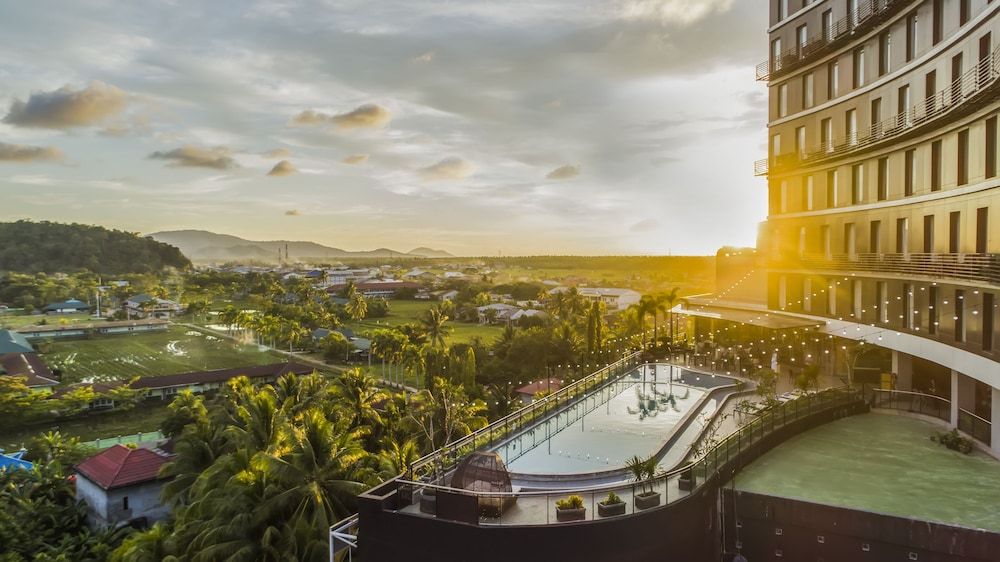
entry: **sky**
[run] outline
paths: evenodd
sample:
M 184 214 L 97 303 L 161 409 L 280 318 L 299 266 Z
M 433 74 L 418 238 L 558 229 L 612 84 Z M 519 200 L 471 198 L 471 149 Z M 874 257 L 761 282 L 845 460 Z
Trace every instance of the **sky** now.
M 310 240 L 349 250 L 435 248 L 461 255 L 603 254 L 710 254 L 723 245 L 752 245 L 766 212 L 766 184 L 751 173 L 753 160 L 766 156 L 766 89 L 754 80 L 754 64 L 767 57 L 765 0 L 284 0 L 133 1 L 6 2 L 0 36 L 0 220 L 24 219 L 90 223 L 142 233 L 180 229 L 202 229 L 254 239 Z

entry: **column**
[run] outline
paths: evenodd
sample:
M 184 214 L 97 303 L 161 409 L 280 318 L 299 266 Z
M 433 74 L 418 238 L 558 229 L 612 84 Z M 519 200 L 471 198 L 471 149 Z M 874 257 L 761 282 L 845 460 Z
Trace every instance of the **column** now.
M 892 371 L 896 376 L 896 389 L 904 391 L 912 391 L 912 377 L 913 373 L 912 356 L 895 350 L 892 350 Z
M 992 425 L 991 446 L 995 454 L 1000 458 L 1000 388 L 993 387 L 991 399 L 991 421 Z
M 959 380 L 960 374 L 956 371 L 952 369 L 951 374 L 950 417 L 950 426 L 956 428 L 958 424 L 959 396 Z

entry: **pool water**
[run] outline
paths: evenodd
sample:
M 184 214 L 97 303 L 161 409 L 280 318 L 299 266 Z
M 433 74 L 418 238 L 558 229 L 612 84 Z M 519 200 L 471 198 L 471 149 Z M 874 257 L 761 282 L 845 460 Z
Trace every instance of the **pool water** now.
M 625 377 L 609 387 L 525 432 L 496 449 L 504 460 L 510 472 L 522 474 L 572 474 L 605 471 L 622 467 L 633 454 L 645 458 L 659 451 L 678 423 L 706 394 L 706 390 L 675 382 L 671 386 L 661 368 L 660 380 L 654 385 L 650 376 L 644 384 L 641 378 Z M 668 399 L 672 390 L 673 400 Z M 674 379 L 680 376 L 680 369 Z

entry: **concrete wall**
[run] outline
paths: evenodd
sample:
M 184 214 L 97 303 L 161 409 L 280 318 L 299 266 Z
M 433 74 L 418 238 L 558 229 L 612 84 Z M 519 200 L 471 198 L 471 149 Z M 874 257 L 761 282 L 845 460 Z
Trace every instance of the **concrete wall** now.
M 77 472 L 76 489 L 78 498 L 86 502 L 90 510 L 93 526 L 102 526 L 123 524 L 135 519 L 145 517 L 149 523 L 165 519 L 169 514 L 169 508 L 160 502 L 161 481 L 156 481 L 107 491 Z M 127 496 L 130 508 L 124 509 L 124 500 Z

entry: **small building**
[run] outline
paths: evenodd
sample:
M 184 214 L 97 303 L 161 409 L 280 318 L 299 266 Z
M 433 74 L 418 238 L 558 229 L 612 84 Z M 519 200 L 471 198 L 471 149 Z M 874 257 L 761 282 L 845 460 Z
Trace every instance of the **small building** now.
M 548 378 L 532 382 L 519 388 L 515 389 L 514 394 L 521 399 L 522 404 L 529 404 L 535 400 L 539 395 L 545 395 L 557 391 L 562 387 L 563 383 L 562 379 Z
M 415 291 L 421 288 L 419 284 L 407 281 L 391 280 L 370 280 L 372 281 L 359 282 L 355 284 L 356 289 L 362 293 L 366 298 L 393 298 L 399 290 L 406 289 L 411 289 Z M 329 293 L 338 294 L 346 288 L 346 284 L 336 284 L 331 286 L 327 289 Z
M 26 386 L 33 391 L 49 393 L 58 383 L 57 378 L 23 335 L 19 333 L 7 330 L 0 330 L 0 376 L 6 376 L 24 378 Z
M 141 377 L 129 386 L 134 389 L 145 390 L 147 398 L 157 398 L 161 400 L 171 398 L 182 390 L 189 390 L 196 393 L 201 393 L 220 389 L 231 379 L 241 376 L 247 376 L 254 384 L 273 383 L 281 376 L 290 373 L 305 375 L 313 372 L 315 368 L 300 363 L 288 362 L 263 365 L 169 375 Z
M 609 311 L 617 311 L 626 309 L 630 306 L 638 303 L 641 298 L 642 294 L 632 289 L 616 288 L 577 287 L 577 291 L 580 296 L 592 301 L 600 301 L 604 303 Z M 550 295 L 568 291 L 568 287 L 556 287 L 546 292 Z
M 549 317 L 547 313 L 541 310 L 531 309 L 522 309 L 510 316 L 510 322 L 518 322 L 523 319 L 536 318 L 540 320 L 545 320 Z
M 143 448 L 131 448 L 118 444 L 83 461 L 75 467 L 76 481 L 76 496 L 87 504 L 89 521 L 93 527 L 115 527 L 129 524 L 144 527 L 169 516 L 169 507 L 161 503 L 160 492 L 164 481 L 160 476 L 161 468 L 172 458 L 161 451 Z
M 442 293 L 438 296 L 438 300 L 443 301 L 453 301 L 459 296 L 459 291 L 455 290 L 450 290 Z
M 505 324 L 510 323 L 514 315 L 524 311 L 519 307 L 501 303 L 494 303 L 476 308 L 480 324 Z
M 71 299 L 66 301 L 50 303 L 41 310 L 46 314 L 55 315 L 65 314 L 86 313 L 91 309 L 90 305 L 76 299 Z
M 153 318 L 118 321 L 103 321 L 62 325 L 56 324 L 24 327 L 17 330 L 18 333 L 29 339 L 65 339 L 77 337 L 112 335 L 154 331 L 163 331 L 169 328 L 170 322 L 166 320 Z
M 154 297 L 147 294 L 138 294 L 127 299 L 124 305 L 129 317 L 144 318 L 170 318 L 182 312 L 184 308 L 179 303 L 170 300 Z

